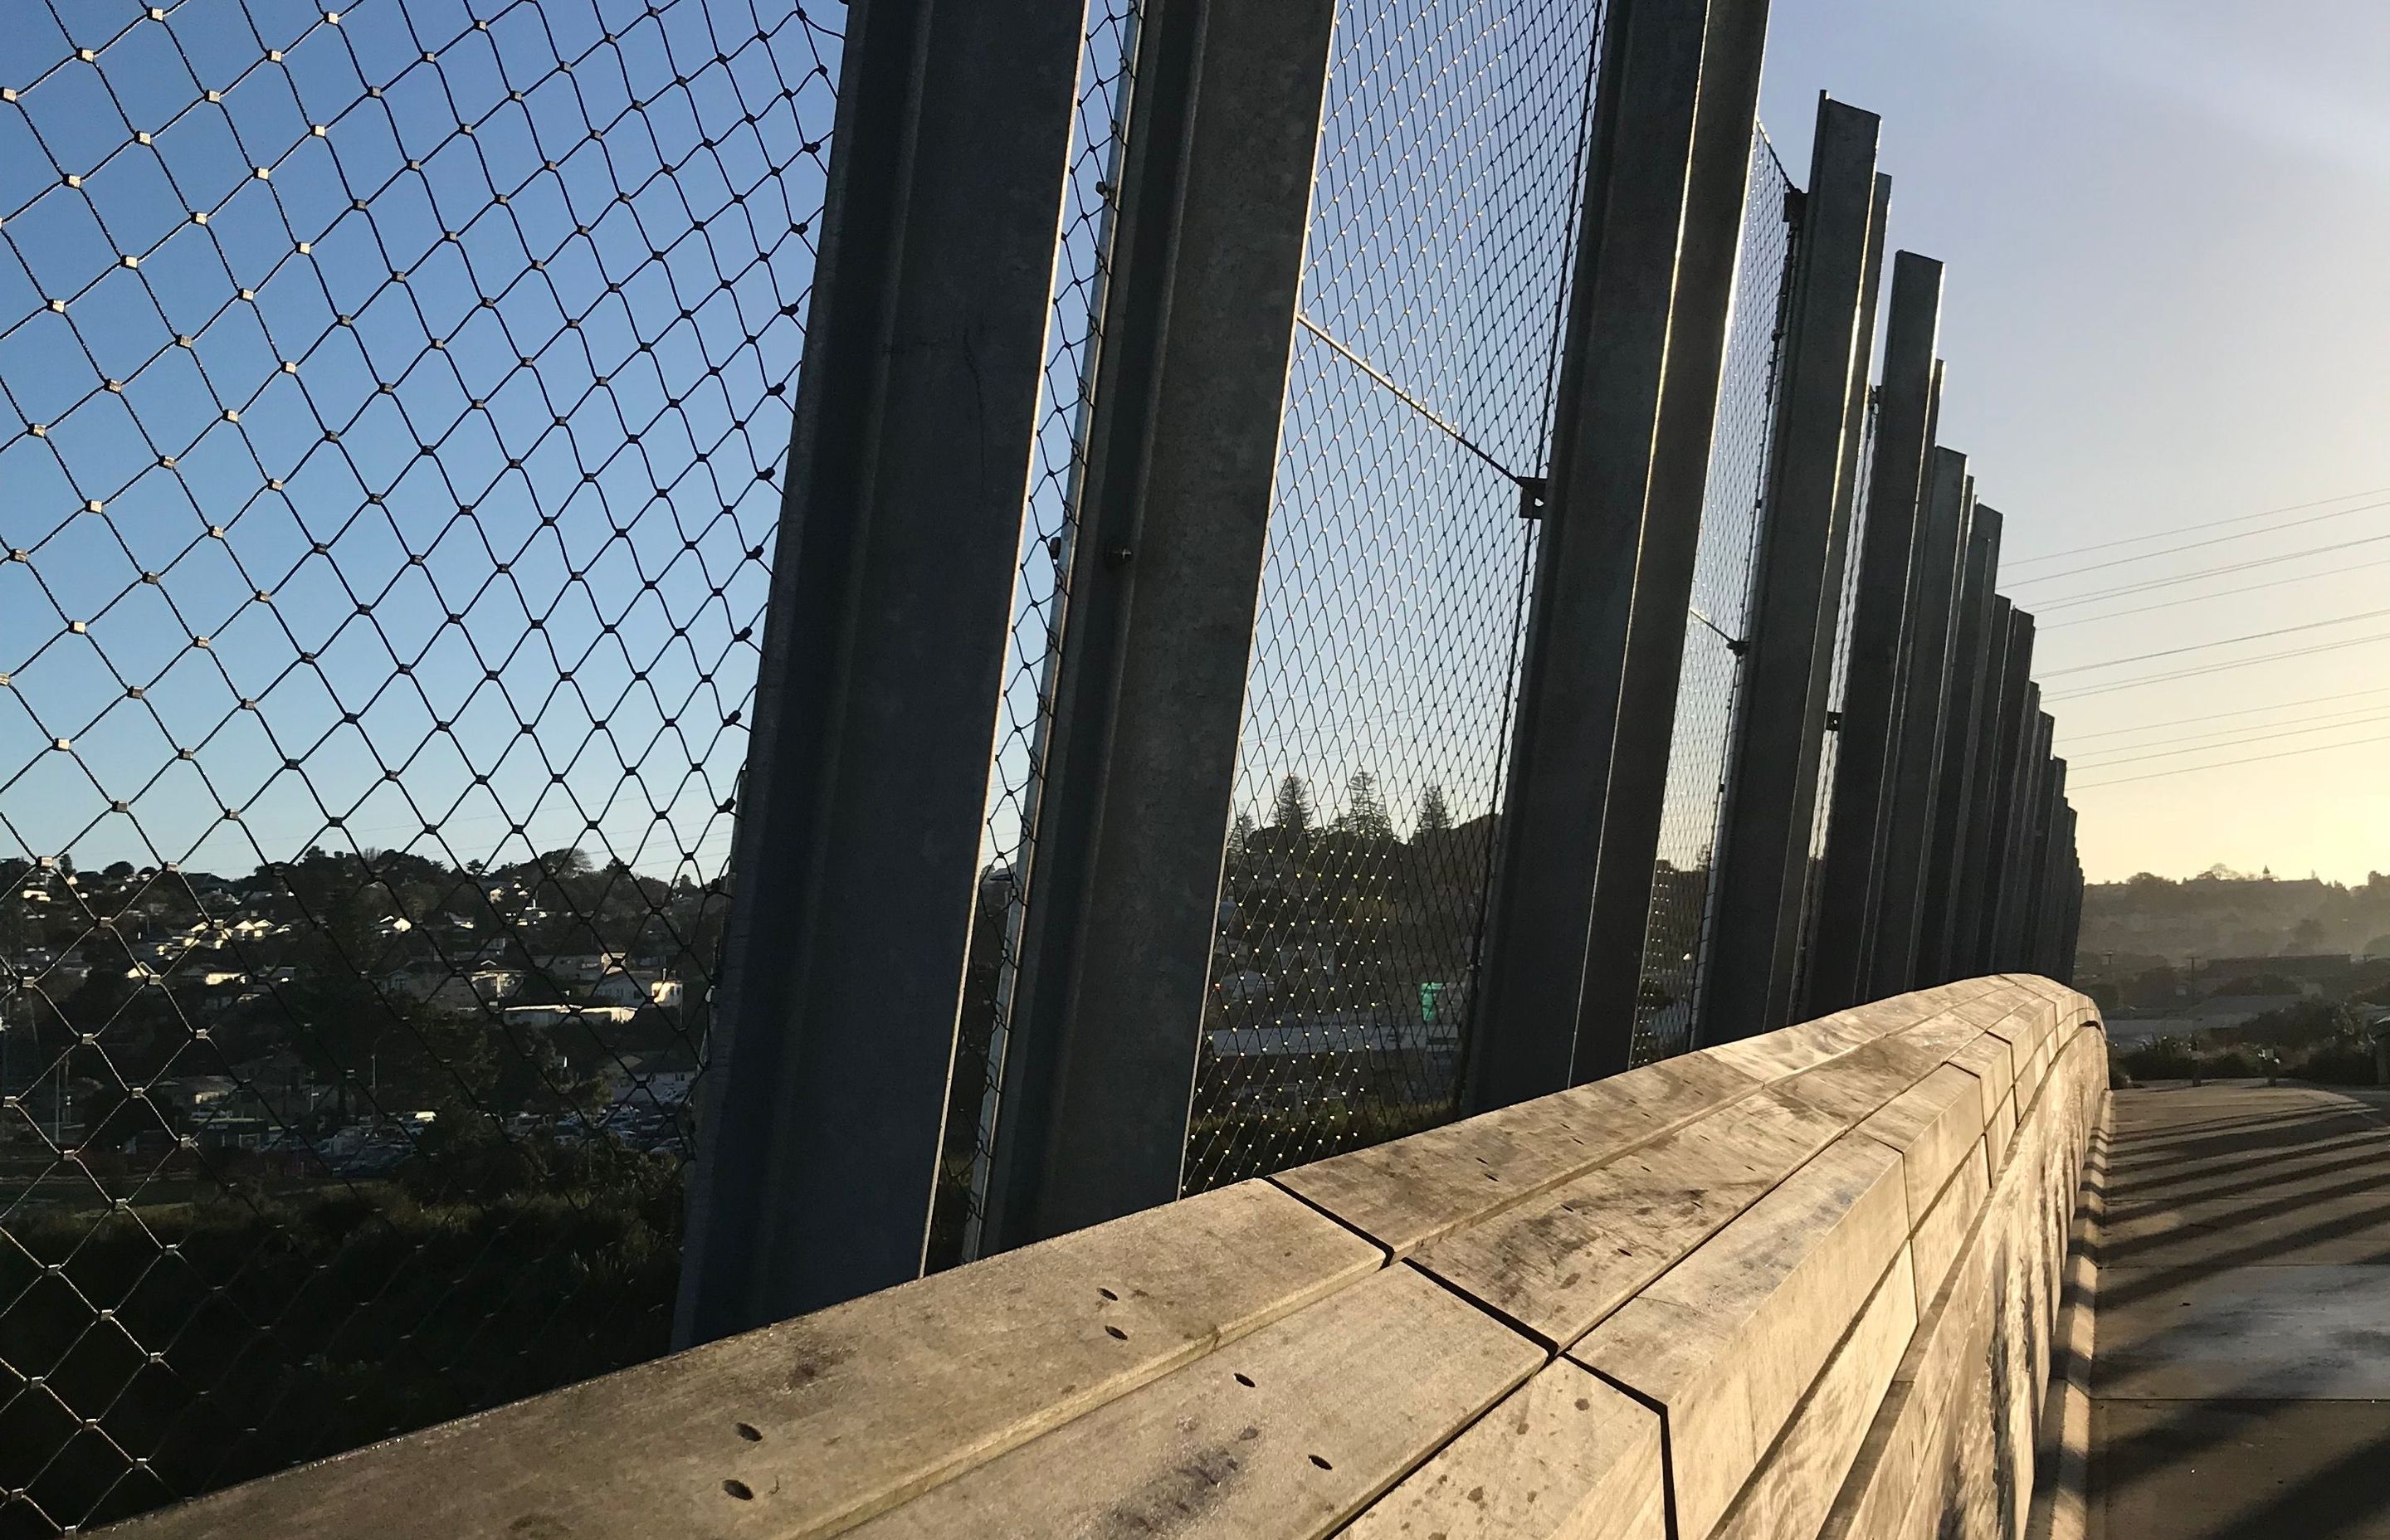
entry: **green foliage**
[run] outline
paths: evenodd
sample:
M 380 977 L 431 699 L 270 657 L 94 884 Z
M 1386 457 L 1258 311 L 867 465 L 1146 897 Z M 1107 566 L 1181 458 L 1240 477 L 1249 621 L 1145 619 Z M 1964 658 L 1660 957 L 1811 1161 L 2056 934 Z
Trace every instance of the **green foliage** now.
M 2361 1013 L 2344 1004 L 2319 999 L 2306 1001 L 2261 1015 L 2215 1034 L 2219 1041 L 2229 1044 L 2266 1046 L 2284 1050 L 2311 1048 L 2353 1033 L 2362 1033 Z
M 1342 830 L 1366 841 L 1393 841 L 1395 837 L 1392 821 L 1377 788 L 1374 777 L 1368 771 L 1356 771 L 1348 778 L 1345 812 L 1340 823 Z
M 2278 973 L 2262 972 L 2235 978 L 2208 989 L 2207 993 L 2214 995 L 2233 996 L 2261 996 L 2297 995 L 2303 993 L 2300 983 L 2295 980 Z
M 22 1138 L 0 1152 L 0 1492 L 28 1491 L 28 1500 L 0 1507 L 0 1540 L 94 1523 L 652 1357 L 667 1347 L 684 1200 L 678 1158 L 626 1147 L 675 1142 L 652 1117 L 601 1133 L 582 1121 L 600 1098 L 596 1072 L 622 1055 L 666 1048 L 689 1059 L 705 1028 L 703 982 L 718 947 L 725 891 L 559 850 L 491 870 L 460 870 L 407 852 L 312 850 L 235 877 L 113 865 L 78 883 L 15 861 L 9 883 L 42 884 L 47 904 L 0 902 L 0 949 L 47 948 L 61 965 L 45 989 L 21 993 L 6 1071 L 57 1067 L 25 1117 L 75 1150 L 61 1159 Z M 644 1008 L 631 1020 L 530 1026 L 452 989 L 429 1003 L 414 997 L 483 963 L 520 970 L 534 957 L 602 952 L 646 959 L 690 982 L 681 1015 Z M 295 1111 L 267 1106 L 262 1123 L 288 1123 L 283 1155 L 214 1148 L 197 1108 L 228 1095 L 220 1077 L 312 1090 Z M 327 1151 L 348 1124 L 359 1134 L 325 1165 L 295 1152 L 298 1136 Z M 560 995 L 553 980 L 534 979 L 525 1003 Z M 206 1148 L 173 1152 L 182 1133 L 197 1133 Z
M 2104 953 L 2158 955 L 2181 964 L 2199 958 L 2323 953 L 2379 954 L 2390 950 L 2390 874 L 2374 873 L 2361 885 L 2327 882 L 2315 878 L 2280 879 L 2266 871 L 2251 874 L 2218 866 L 2179 882 L 2144 872 L 2120 883 L 2093 884 L 2086 890 L 2081 950 L 2085 960 L 2096 962 Z
M 0 1252 L 0 1295 L 18 1302 L 0 1320 L 0 1489 L 24 1487 L 45 1512 L 107 1522 L 186 1494 L 239 1481 L 636 1363 L 665 1351 L 678 1267 L 680 1183 L 672 1161 L 626 1153 L 552 1151 L 510 1170 L 495 1140 L 477 1172 L 436 1162 L 442 1178 L 278 1197 L 252 1186 L 198 1202 L 149 1205 L 123 1213 L 20 1211 L 9 1223 L 17 1247 Z M 151 1459 L 148 1471 L 130 1470 L 107 1440 L 76 1436 L 75 1415 L 102 1407 L 113 1444 Z M 46 1535 L 52 1531 L 23 1506 L 0 1512 L 0 1537 Z M 86 1300 L 115 1312 L 111 1325 L 94 1329 Z
M 2281 1021 L 2259 1028 L 2255 1021 L 2229 1034 L 2220 1033 L 2204 1038 L 2175 1037 L 2156 1039 L 2119 1053 L 2114 1063 L 2137 1081 L 2208 1080 L 2264 1077 L 2324 1084 L 2370 1085 L 2377 1083 L 2371 1042 L 2364 1028 L 2345 1019 L 2327 1029 L 2322 1013 L 2310 1009 L 2295 1021 Z M 2300 1013 L 2286 1011 L 2271 1014 L 2287 1019 Z
M 1190 1128 L 1189 1149 L 1201 1152 L 1201 1169 L 1219 1173 L 1224 1181 L 1383 1143 L 1450 1122 L 1456 1110 L 1448 1099 L 1400 1099 L 1391 1096 L 1327 1097 L 1308 1106 L 1280 1110 L 1228 1110 L 1199 1103 Z
M 1309 786 L 1298 776 L 1289 772 L 1282 779 L 1275 795 L 1270 828 L 1288 833 L 1299 835 L 1309 830 L 1314 820 Z

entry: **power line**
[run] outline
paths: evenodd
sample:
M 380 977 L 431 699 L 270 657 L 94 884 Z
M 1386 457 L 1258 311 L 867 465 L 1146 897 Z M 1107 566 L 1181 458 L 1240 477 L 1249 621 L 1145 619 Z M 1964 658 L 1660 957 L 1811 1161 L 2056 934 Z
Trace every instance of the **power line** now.
M 2291 708 L 2386 694 L 2390 694 L 2390 686 L 2374 688 L 2272 702 L 2268 704 L 2189 717 L 2169 719 L 2130 727 L 2107 729 L 2097 732 L 2067 735 L 2070 743 L 2125 735 Z
M 2376 743 L 2390 742 L 2390 734 L 2336 744 L 2319 745 L 2307 748 L 2216 763 L 2077 784 L 2070 781 L 2068 793 L 2100 789 L 2231 766 L 2266 762 Z
M 2235 516 L 2146 535 L 2127 537 L 2015 558 L 2015 565 L 2029 565 L 2161 538 L 2168 534 L 2194 532 L 2291 513 L 2361 497 L 2390 496 L 2390 486 L 2344 494 L 2244 515 Z
M 2139 615 L 2178 607 L 2324 579 L 2390 564 L 2390 557 L 2377 560 L 2219 591 L 2209 594 L 2191 596 L 2127 610 L 2105 611 L 2066 620 L 2041 622 L 2039 629 L 2043 634 L 2066 627 Z
M 2175 545 L 2047 574 L 2016 578 L 2012 585 L 2022 587 L 2052 582 L 2088 572 L 2146 561 L 2189 550 L 2207 547 L 2273 532 L 2260 530 L 2187 542 Z M 2273 528 L 2290 529 L 2388 507 L 2390 502 L 2358 506 L 2289 522 Z
M 2151 744 L 2122 746 L 2126 749 L 2152 751 L 2142 754 L 2115 751 L 2115 758 L 2070 759 L 2070 764 L 2087 769 L 2104 769 L 2110 766 L 2240 747 L 2297 736 L 2333 731 L 2390 721 L 2390 713 L 2376 713 L 2311 725 L 2279 725 L 2281 731 L 2242 729 L 2237 734 L 2204 734 Z M 2169 743 L 2190 745 L 2186 747 L 2167 747 Z
M 2130 584 L 2049 601 L 2037 607 L 2037 613 L 2044 614 L 2105 599 L 2124 597 L 2212 578 L 2390 541 L 2390 533 L 2212 567 L 2187 573 Z M 2327 576 L 2354 569 L 2345 567 L 2327 571 L 2277 582 L 2306 581 L 2313 577 Z M 2224 597 L 2219 594 L 2196 597 Z
M 2041 678 L 2045 680 L 2069 674 L 2093 671 L 2261 639 L 2310 631 L 2345 623 L 2390 616 L 2390 607 L 2350 615 L 2193 644 L 2059 669 L 2041 671 Z
M 2082 699 L 2159 683 L 2201 676 L 2266 663 L 2390 640 L 2390 633 L 2380 634 L 2233 661 L 2164 673 L 2073 690 L 2043 698 L 2049 703 Z

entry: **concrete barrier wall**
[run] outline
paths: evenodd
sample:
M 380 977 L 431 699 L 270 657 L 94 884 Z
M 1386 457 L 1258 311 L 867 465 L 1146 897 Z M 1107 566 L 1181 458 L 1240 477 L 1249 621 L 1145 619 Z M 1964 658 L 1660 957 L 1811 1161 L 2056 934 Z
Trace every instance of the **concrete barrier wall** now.
M 1670 1061 L 1387 1145 L 1221 1190 L 134 1521 L 127 1535 L 520 1537 L 1067 1535 L 1743 1537 L 2022 1534 L 2075 1187 L 2106 1084 L 2106 1044 L 2090 1000 L 2047 980 L 2014 975 L 1950 984 Z

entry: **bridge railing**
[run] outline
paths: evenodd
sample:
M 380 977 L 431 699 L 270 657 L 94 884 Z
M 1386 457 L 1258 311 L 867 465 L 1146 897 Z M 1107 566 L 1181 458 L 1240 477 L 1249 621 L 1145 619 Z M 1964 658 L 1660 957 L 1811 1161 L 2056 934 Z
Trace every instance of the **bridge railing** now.
M 1932 435 L 1940 265 L 1887 250 L 1876 117 L 1823 101 L 1805 158 L 1754 129 L 1767 6 L 1759 0 L 385 0 L 352 8 L 186 0 L 22 8 L 25 42 L 0 58 L 0 1540 L 43 1540 L 1155 1206 L 1918 986 L 2012 969 L 2070 975 L 2073 827 L 2031 679 L 2031 620 L 1995 596 L 1998 520 Z
M 2105 1033 L 2088 999 L 2042 978 L 2002 975 L 1907 995 L 1131 1216 L 132 1521 L 126 1540 L 238 1534 L 265 1539 L 364 1526 L 383 1536 L 740 1534 L 1636 1535 L 1787 1537 L 1933 1533 L 1961 1511 L 1972 1533 L 2015 1534 L 2029 1495 L 2075 1190 L 2106 1091 Z

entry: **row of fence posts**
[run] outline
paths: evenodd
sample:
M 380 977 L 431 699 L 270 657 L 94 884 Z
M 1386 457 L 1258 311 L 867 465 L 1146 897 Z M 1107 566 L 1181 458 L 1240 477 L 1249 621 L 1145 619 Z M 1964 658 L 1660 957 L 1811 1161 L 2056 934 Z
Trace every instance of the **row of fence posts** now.
M 1082 32 L 1076 7 L 1038 0 L 867 0 L 854 6 L 740 817 L 677 1325 L 682 1342 L 720 1336 L 902 1281 L 922 1269 L 979 880 L 990 759 L 1022 533 Z M 1057 649 L 1047 661 L 994 1127 L 976 1250 L 998 1251 L 1178 1196 L 1329 64 L 1331 0 L 1145 0 L 1111 230 Z M 1992 970 L 2070 973 L 2080 889 L 2072 812 L 2031 670 L 2034 619 L 1995 593 L 2001 517 L 1976 503 L 1965 456 L 1938 444 L 1940 264 L 1906 251 L 1892 257 L 1881 386 L 1868 389 L 1891 180 L 1876 171 L 1877 117 L 1823 99 L 1795 238 L 1741 688 L 1715 854 L 1695 1041 L 1730 1040 L 1908 988 Z M 1496 869 L 1463 1072 L 1463 1112 L 1545 1094 L 1627 1067 L 1764 50 L 1765 0 L 1611 0 L 1601 40 L 1548 475 L 1521 481 L 1522 511 L 1541 520 Z M 1829 674 L 1845 626 L 1849 672 L 1839 718 L 1829 712 Z M 1831 813 L 1820 868 L 1812 843 L 1821 798 Z

